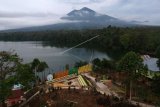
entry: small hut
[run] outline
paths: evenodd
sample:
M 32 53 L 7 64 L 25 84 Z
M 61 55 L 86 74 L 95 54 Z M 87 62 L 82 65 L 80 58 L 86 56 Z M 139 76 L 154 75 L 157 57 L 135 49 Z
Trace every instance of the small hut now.
M 5 102 L 7 105 L 7 107 L 10 107 L 15 105 L 23 101 L 24 100 L 23 95 L 24 97 L 24 93 L 22 89 L 22 85 L 21 84 L 18 84 L 14 85 L 11 91 L 11 95 L 9 96 Z

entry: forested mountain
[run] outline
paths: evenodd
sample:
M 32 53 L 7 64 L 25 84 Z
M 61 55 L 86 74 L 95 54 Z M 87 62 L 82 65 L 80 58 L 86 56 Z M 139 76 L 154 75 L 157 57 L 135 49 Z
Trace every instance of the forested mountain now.
M 73 20 L 77 21 L 88 22 L 90 24 L 94 23 L 97 24 L 97 27 L 101 27 L 110 25 L 115 26 L 122 26 L 120 27 L 127 26 L 135 26 L 135 24 L 130 22 L 124 21 L 117 18 L 114 18 L 114 17 L 103 14 L 98 13 L 86 7 L 83 8 L 79 10 L 74 10 L 68 13 L 67 16 L 62 17 L 61 19 L 63 19 L 73 21 Z
M 136 23 L 129 22 L 116 18 L 113 17 L 108 15 L 98 13 L 86 7 L 83 8 L 79 10 L 74 10 L 68 13 L 67 15 L 60 18 L 63 22 L 62 23 L 50 24 L 51 25 L 37 26 L 29 27 L 17 29 L 13 29 L 2 31 L 4 32 L 27 31 L 37 31 L 54 30 L 72 30 L 70 29 L 74 30 L 89 29 L 96 29 L 106 27 L 110 25 L 118 27 L 126 27 L 141 26 L 137 24 L 139 23 L 134 24 Z
M 119 20 L 115 18 L 107 15 L 100 14 L 86 7 L 83 8 L 79 10 L 74 10 L 68 13 L 67 16 L 62 17 L 61 19 L 72 20 L 87 21 L 95 21 L 99 22 L 104 21 L 114 21 Z

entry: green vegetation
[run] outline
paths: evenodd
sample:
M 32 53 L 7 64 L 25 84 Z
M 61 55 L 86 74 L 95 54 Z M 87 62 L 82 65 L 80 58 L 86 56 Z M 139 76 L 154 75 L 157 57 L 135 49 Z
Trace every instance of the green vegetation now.
M 34 73 L 33 73 L 31 68 L 29 64 L 19 64 L 16 69 L 15 72 L 16 70 L 16 75 L 14 77 L 16 82 L 20 82 L 20 84 L 21 84 L 26 87 L 24 87 L 25 89 L 26 90 L 31 88 L 31 83 L 36 80 L 35 79 Z
M 36 84 L 39 84 L 39 77 L 37 77 L 37 72 L 42 72 L 47 68 L 48 68 L 48 66 L 46 62 L 42 62 L 38 59 L 37 58 L 33 59 L 33 62 L 31 64 L 31 68 L 32 70 L 35 74 L 36 80 Z M 44 74 L 45 73 L 43 73 L 43 74 Z M 43 76 L 43 75 L 42 74 L 42 76 Z
M 115 64 L 116 66 L 115 62 L 114 62 L 110 60 L 105 59 L 99 60 L 101 59 L 97 58 L 92 61 L 93 65 L 93 70 L 96 72 L 102 73 L 100 74 L 106 73 L 110 71 L 112 71 L 116 69 Z
M 5 99 L 8 98 L 6 97 L 10 95 L 11 90 L 10 90 L 14 83 L 14 79 L 16 78 L 11 77 L 9 78 L 8 78 L 4 80 L 0 80 L 0 105 L 3 105 L 1 106 L 5 107 Z
M 155 52 L 158 59 L 157 64 L 160 70 L 160 46 L 157 46 L 159 47 L 155 50 L 157 51 Z
M 37 59 L 32 62 L 32 64 L 23 64 L 22 61 L 16 53 L 12 52 L 9 52 L 4 51 L 0 52 L 0 105 L 3 104 L 1 105 L 5 106 L 5 104 L 4 102 L 9 95 L 10 95 L 11 91 L 12 88 L 14 84 L 19 83 L 23 85 L 25 90 L 27 90 L 31 88 L 32 86 L 32 84 L 35 80 L 35 78 L 33 70 L 36 66 L 37 70 L 38 71 L 42 71 L 47 67 L 48 67 L 46 63 L 45 62 L 41 62 Z M 38 62 L 40 63 L 37 63 Z
M 77 68 L 85 65 L 88 64 L 86 61 L 78 61 L 80 62 L 76 62 L 74 66 L 75 67 Z
M 158 107 L 160 106 L 160 84 L 159 86 L 160 82 L 160 75 L 155 75 L 151 83 L 151 89 L 153 93 L 157 98 L 156 97 L 155 102 L 157 106 Z
M 4 102 L 7 96 L 9 95 L 10 91 L 11 88 L 14 82 L 15 78 L 11 76 L 10 77 L 6 77 L 13 74 L 18 66 L 21 62 L 21 61 L 17 54 L 16 54 L 12 52 L 7 52 L 3 51 L 1 52 L 0 53 L 0 101 L 4 106 Z
M 156 52 L 155 52 L 157 57 L 160 58 L 160 46 L 158 46 L 156 50 Z
M 160 96 L 160 84 L 159 86 L 160 82 L 160 76 L 158 76 L 156 75 L 153 79 L 152 85 L 152 89 L 155 94 L 159 96 Z
M 139 28 L 141 27 L 133 28 L 122 28 L 112 27 L 108 27 L 103 29 L 87 30 L 80 30 L 82 31 L 76 30 L 67 30 L 53 31 L 49 31 L 29 32 L 16 32 L 4 33 L 0 33 L 0 40 L 3 41 L 43 41 L 45 47 L 47 45 L 63 47 L 68 47 L 73 46 L 97 35 L 101 35 L 98 38 L 91 41 L 85 45 L 82 46 L 86 47 L 108 52 L 109 51 L 114 50 L 123 52 L 124 51 L 134 51 L 140 53 L 151 54 L 151 55 L 155 53 L 155 51 L 160 44 L 160 28 L 158 27 L 145 27 Z
M 115 61 L 103 59 L 101 60 L 97 58 L 93 60 L 93 67 L 94 73 L 96 76 L 96 78 L 102 77 L 106 76 L 113 81 L 113 86 L 116 86 L 116 90 L 121 93 L 118 94 L 128 97 L 132 100 L 132 99 L 138 101 L 142 102 L 146 102 L 154 104 L 159 101 L 158 93 L 159 87 L 155 87 L 159 84 L 159 80 L 157 79 L 153 79 L 148 78 L 148 71 L 147 67 L 143 65 L 143 61 L 140 56 L 140 55 L 132 51 L 130 52 L 129 52 L 125 55 L 118 61 Z M 119 88 L 121 90 L 118 90 Z M 157 76 L 158 78 L 158 75 Z M 114 90 L 115 92 L 115 89 Z
M 143 61 L 140 56 L 141 55 L 139 55 L 134 52 L 129 52 L 123 57 L 122 58 L 119 62 L 118 64 L 118 68 L 121 72 L 122 71 L 126 73 L 126 86 L 127 88 L 129 84 L 130 94 L 129 93 L 130 101 L 131 99 L 132 93 L 131 95 L 133 84 L 136 80 L 137 81 L 138 76 L 140 76 L 144 72 L 143 68 L 144 69 Z
M 160 58 L 158 58 L 157 64 L 160 70 Z

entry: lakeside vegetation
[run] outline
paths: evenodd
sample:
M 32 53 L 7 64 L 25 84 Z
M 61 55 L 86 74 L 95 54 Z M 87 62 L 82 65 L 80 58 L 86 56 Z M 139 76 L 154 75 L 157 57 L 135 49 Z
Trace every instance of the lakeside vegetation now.
M 151 79 L 147 77 L 148 73 L 147 74 L 148 70 L 147 68 L 144 64 L 143 66 L 143 61 L 140 56 L 140 55 L 132 51 L 127 53 L 118 61 L 114 62 L 110 60 L 103 59 L 103 60 L 98 59 L 98 58 L 93 60 L 92 65 L 93 63 L 93 69 L 95 77 L 100 79 L 96 79 L 98 80 L 103 80 L 105 76 L 105 79 L 111 79 L 116 87 L 116 90 L 120 90 L 117 92 L 120 92 L 126 99 L 126 97 L 130 99 L 131 100 L 135 100 L 141 102 L 145 102 L 157 105 L 159 106 L 160 96 L 159 92 L 160 88 L 158 84 L 159 84 L 160 80 L 159 81 L 160 77 L 159 75 L 153 75 L 155 76 Z
M 146 74 L 147 69 L 145 67 L 142 62 L 140 55 L 134 52 L 129 52 L 123 57 L 122 57 L 120 61 L 116 62 L 111 61 L 104 59 L 102 60 L 98 59 L 94 59 L 92 62 L 94 67 L 93 69 L 94 73 L 97 73 L 101 75 L 105 75 L 110 76 L 108 79 L 114 80 L 115 81 L 122 82 L 122 86 L 121 87 L 125 89 L 125 95 L 129 97 L 133 96 L 133 99 L 137 98 L 138 101 L 149 102 L 147 103 L 155 104 L 157 103 L 160 96 L 159 89 L 160 91 L 159 82 L 160 76 L 156 76 L 152 79 L 154 80 L 149 80 L 143 75 L 141 74 Z M 44 62 L 39 61 L 38 59 L 34 59 L 31 63 L 26 64 L 22 64 L 21 61 L 22 61 L 16 53 L 8 52 L 2 51 L 4 52 L 0 52 L 1 66 L 1 78 L 0 83 L 1 85 L 0 90 L 1 98 L 0 96 L 0 101 L 3 105 L 5 100 L 10 94 L 11 89 L 14 83 L 19 83 L 23 85 L 25 90 L 29 90 L 32 86 L 31 82 L 34 82 L 36 86 L 37 85 L 39 84 L 38 79 L 36 75 L 35 76 L 36 72 L 41 72 L 46 68 L 48 67 L 46 63 Z M 123 79 L 119 80 L 112 75 L 115 73 L 123 73 Z M 88 62 L 79 62 L 75 63 L 75 66 L 80 66 L 85 64 Z M 16 73 L 6 78 L 3 77 L 5 77 L 11 73 Z M 14 63 L 13 66 L 9 66 L 8 63 Z M 150 85 L 147 84 L 142 81 L 147 81 Z M 144 92 L 144 90 L 145 86 L 146 88 Z M 120 78 L 122 75 L 120 76 L 119 74 Z
M 3 41 L 43 41 L 43 45 L 45 46 L 47 45 L 61 47 L 70 47 L 78 44 L 93 37 L 97 35 L 101 35 L 99 37 L 87 43 L 87 45 L 82 45 L 83 47 L 87 47 L 91 49 L 95 49 L 100 50 L 106 52 L 113 50 L 111 51 L 118 51 L 125 52 L 132 51 L 140 53 L 147 54 L 155 55 L 155 52 L 159 45 L 160 47 L 160 27 L 143 27 L 123 28 L 108 26 L 107 28 L 90 30 L 68 30 L 52 31 L 48 31 L 28 32 L 11 32 L 5 33 L 1 32 L 0 35 L 0 40 Z
M 25 63 L 27 64 L 22 63 L 22 59 L 14 52 L 10 52 L 2 51 L 0 53 L 0 107 L 2 103 L 2 106 L 5 107 L 5 101 L 7 98 L 7 97 L 11 95 L 11 90 L 15 84 L 21 84 L 23 86 L 23 90 L 25 91 L 31 89 L 34 85 L 38 85 L 38 81 L 39 79 L 36 74 L 36 72 L 40 72 L 45 71 L 43 70 L 49 66 L 44 62 L 39 61 L 39 59 L 35 59 L 30 63 Z
M 47 46 L 66 47 L 71 47 L 83 42 L 95 36 L 100 35 L 98 38 L 94 39 L 86 44 L 81 45 L 80 47 L 82 47 L 90 49 L 102 51 L 106 53 L 112 58 L 117 61 L 126 53 L 130 51 L 133 51 L 142 55 L 146 55 L 147 54 L 158 58 L 157 64 L 160 68 L 160 27 L 125 27 L 127 28 L 119 27 L 115 27 L 109 26 L 106 28 L 101 29 L 75 30 L 67 30 L 51 31 L 47 31 L 27 32 L 1 32 L 0 35 L 0 41 L 41 41 L 43 46 Z
M 141 102 L 146 102 L 150 104 L 155 104 L 159 105 L 159 101 L 160 96 L 159 92 L 160 88 L 158 84 L 159 84 L 160 80 L 159 82 L 160 76 L 158 75 L 154 75 L 152 79 L 147 77 L 148 76 L 148 72 L 147 65 L 146 67 L 143 63 L 143 61 L 140 55 L 136 53 L 131 51 L 124 55 L 119 61 L 115 61 L 104 59 L 101 60 L 97 58 L 92 61 L 93 67 L 93 72 L 92 72 L 96 78 L 96 81 L 111 80 L 113 81 L 114 85 L 118 85 L 116 84 L 120 83 L 120 85 L 116 86 L 117 90 L 120 90 L 123 95 L 124 98 L 130 98 L 131 101 L 132 99 Z M 83 62 L 81 61 L 76 63 L 75 62 L 75 67 L 79 67 L 87 64 L 87 62 Z M 118 79 L 117 77 L 118 75 Z

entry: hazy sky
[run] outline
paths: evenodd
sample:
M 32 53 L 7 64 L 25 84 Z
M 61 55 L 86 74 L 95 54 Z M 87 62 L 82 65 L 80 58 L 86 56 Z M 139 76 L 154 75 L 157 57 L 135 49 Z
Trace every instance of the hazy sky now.
M 130 21 L 134 20 L 144 22 L 142 21 L 146 21 L 145 24 L 156 25 L 160 25 L 160 0 L 0 0 L 0 30 L 5 29 L 16 28 L 29 26 L 36 25 L 43 25 L 56 23 L 58 22 L 62 22 L 59 18 L 62 16 L 66 15 L 66 14 L 74 9 L 79 9 L 83 7 L 87 7 L 100 13 L 109 15 L 124 20 Z

